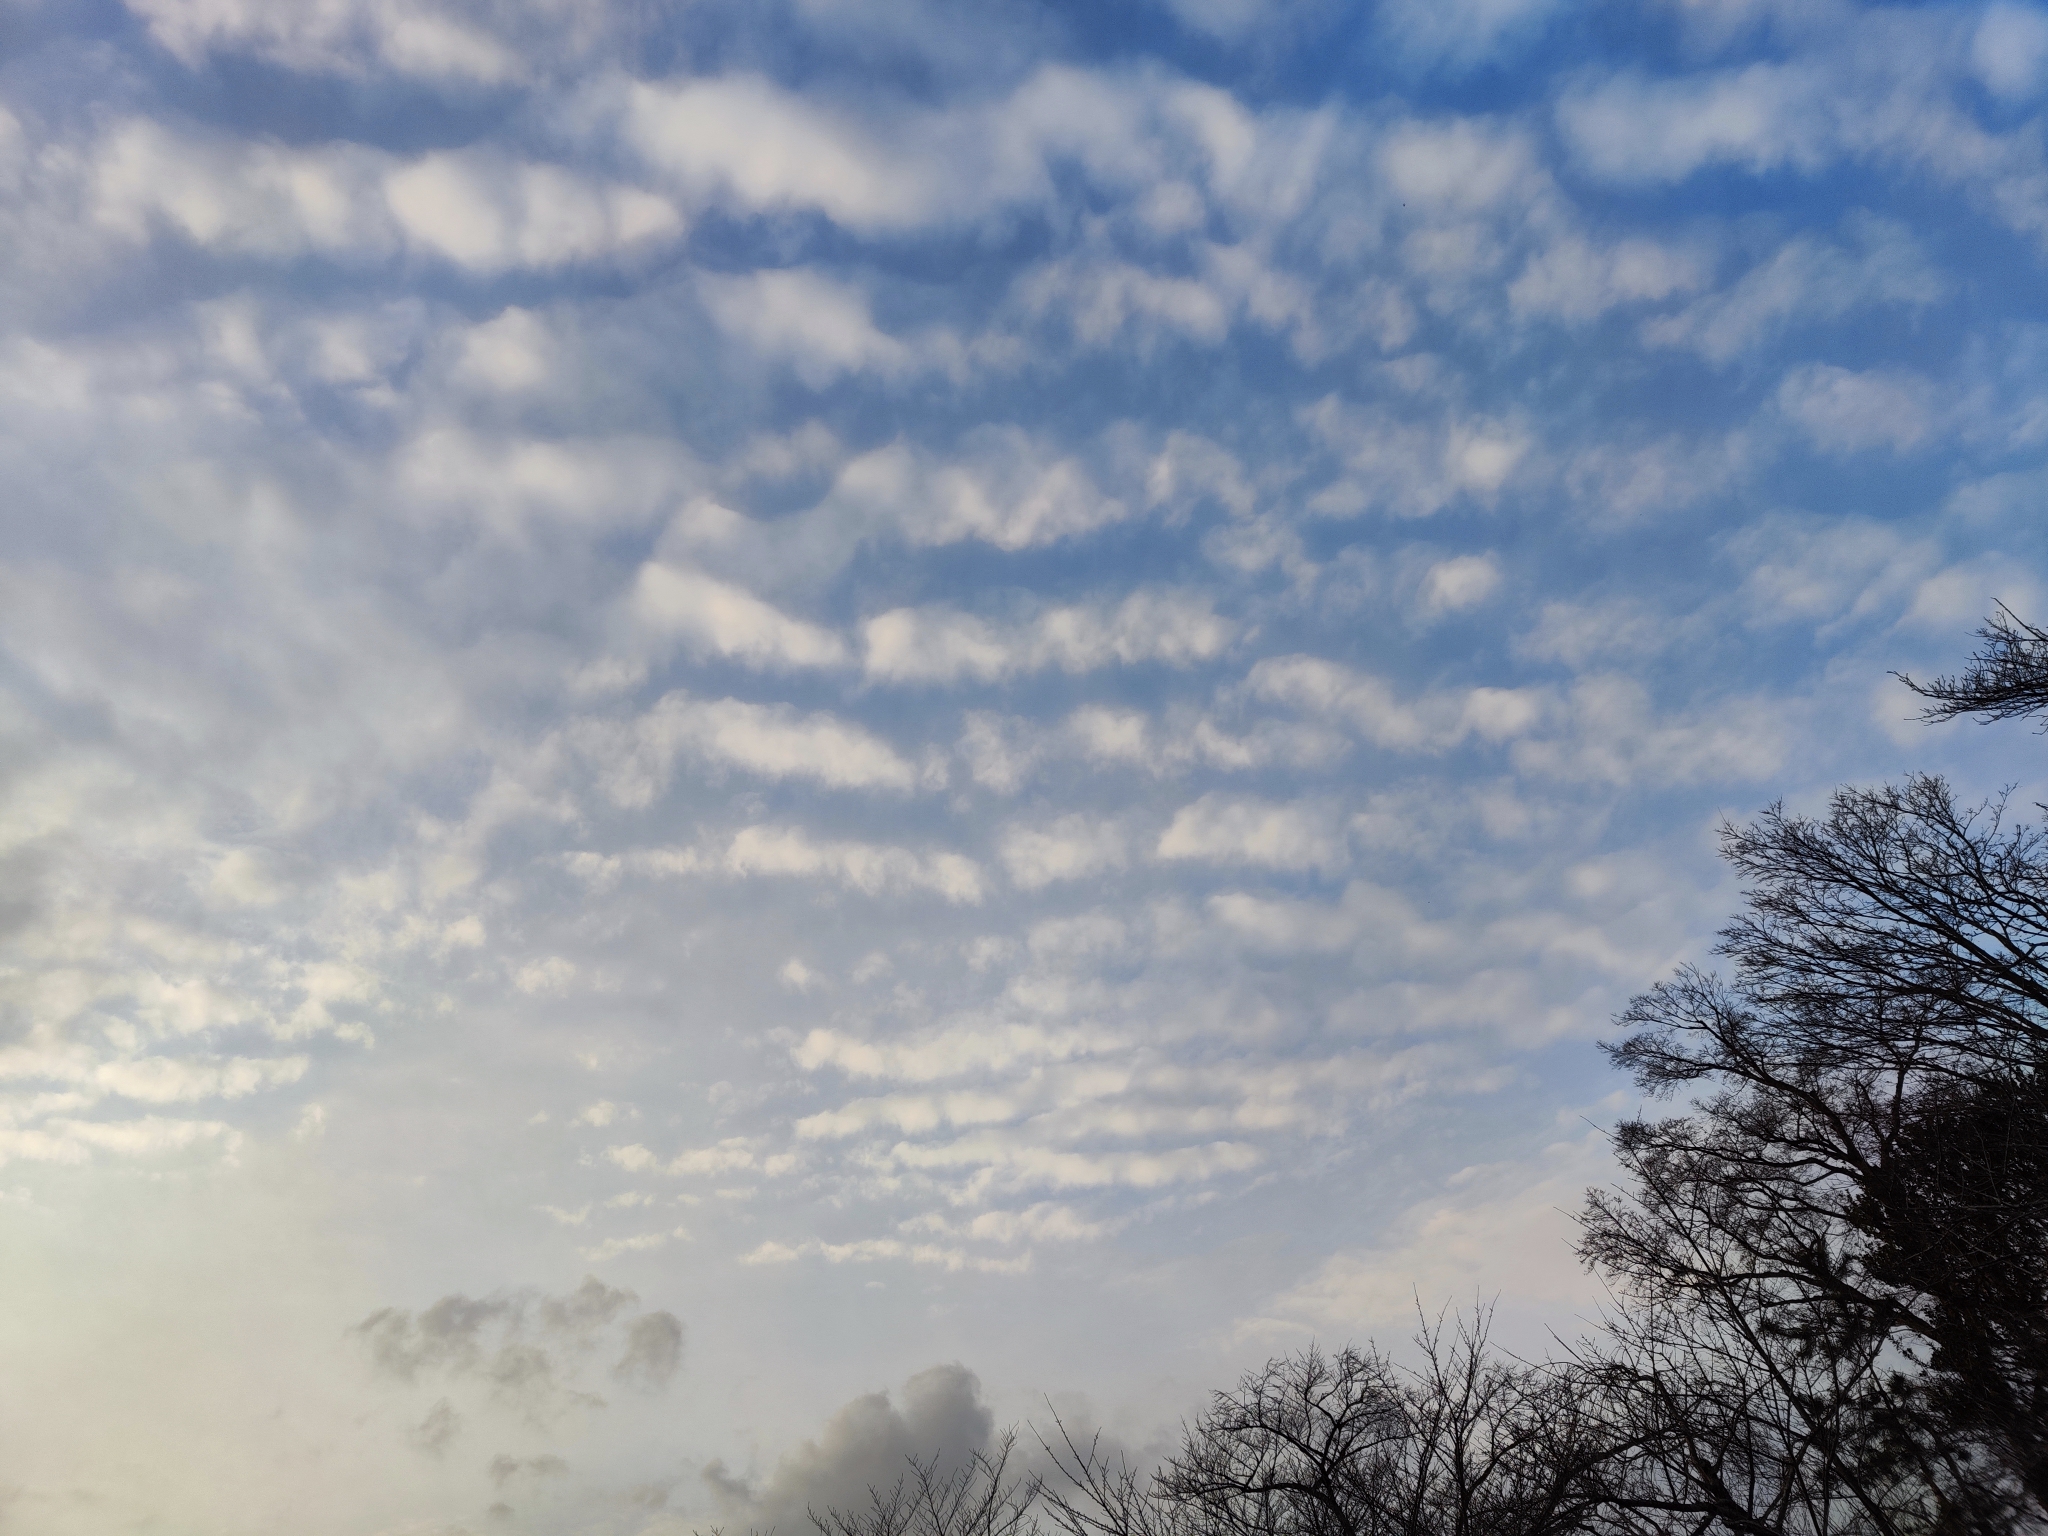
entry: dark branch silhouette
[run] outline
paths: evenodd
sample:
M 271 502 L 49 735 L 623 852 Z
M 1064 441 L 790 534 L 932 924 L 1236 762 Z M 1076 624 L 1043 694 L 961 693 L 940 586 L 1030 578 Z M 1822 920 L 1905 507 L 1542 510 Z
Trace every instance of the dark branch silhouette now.
M 1040 1493 L 1040 1478 L 1010 1471 L 1015 1445 L 1014 1433 L 1003 1433 L 988 1450 L 975 1452 L 957 1469 L 942 1472 L 938 1456 L 909 1460 L 906 1471 L 887 1493 L 870 1487 L 867 1507 L 806 1511 L 819 1536 L 1029 1536 L 1038 1529 L 1031 1513 Z
M 1728 978 L 1689 969 L 1634 1000 L 1621 1019 L 1629 1033 L 1610 1053 L 1651 1094 L 1700 1093 L 1685 1116 L 1629 1120 L 1615 1134 L 1627 1187 L 1589 1195 L 1580 1250 L 1618 1289 L 1607 1362 L 1613 1386 L 1634 1384 L 1649 1416 L 1635 1471 L 1651 1470 L 1672 1510 L 1691 1502 L 1727 1528 L 1830 1531 L 2003 1530 L 2048 1511 L 2048 845 L 2034 828 L 2006 825 L 1999 805 L 1964 812 L 1941 780 L 1919 776 L 1902 787 L 1838 791 L 1821 821 L 1770 810 L 1754 825 L 1724 831 L 1725 855 L 1750 881 L 1746 911 L 1721 933 Z
M 1980 715 L 1989 721 L 2048 715 L 2048 632 L 2020 619 L 2002 604 L 1976 633 L 1981 645 L 1961 675 L 1939 678 L 1924 687 L 1903 673 L 1893 674 L 1930 704 L 1921 717 L 1932 723 L 1967 715 Z M 2041 729 L 2048 730 L 2048 718 L 2044 718 Z

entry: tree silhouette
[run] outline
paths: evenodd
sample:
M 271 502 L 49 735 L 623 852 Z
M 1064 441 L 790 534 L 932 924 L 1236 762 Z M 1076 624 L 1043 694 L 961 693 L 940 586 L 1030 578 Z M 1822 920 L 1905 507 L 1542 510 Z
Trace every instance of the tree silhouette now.
M 2001 604 L 1976 635 L 1981 644 L 1965 671 L 1954 677 L 1937 678 L 1932 684 L 1921 686 L 1904 674 L 1894 674 L 1913 691 L 1932 702 L 1921 718 L 1933 722 L 1976 713 L 1991 721 L 2048 714 L 2048 632 L 2022 620 Z

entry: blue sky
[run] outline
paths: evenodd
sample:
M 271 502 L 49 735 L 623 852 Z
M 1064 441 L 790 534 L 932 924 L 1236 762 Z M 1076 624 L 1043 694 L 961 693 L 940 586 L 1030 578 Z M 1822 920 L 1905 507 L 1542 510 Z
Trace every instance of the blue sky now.
M 1923 727 L 1890 671 L 1953 668 L 1995 601 L 2042 614 L 2048 14 L 2029 6 L 1197 0 L 1145 5 L 433 3 L 429 0 L 8 0 L 0 81 L 0 1279 L 0 1510 L 35 1531 L 662 1532 L 774 1522 L 1051 1403 L 1142 1451 L 1244 1364 L 1309 1341 L 1406 1334 L 1417 1308 L 1498 1295 L 1502 1335 L 1531 1348 L 1591 1311 L 1565 1214 L 1608 1167 L 1599 1132 L 1631 1103 L 1594 1046 L 1627 996 L 1705 951 L 1739 897 L 1712 853 L 1719 819 L 1926 767 L 1977 795 L 2038 782 L 2040 744 L 2019 728 Z

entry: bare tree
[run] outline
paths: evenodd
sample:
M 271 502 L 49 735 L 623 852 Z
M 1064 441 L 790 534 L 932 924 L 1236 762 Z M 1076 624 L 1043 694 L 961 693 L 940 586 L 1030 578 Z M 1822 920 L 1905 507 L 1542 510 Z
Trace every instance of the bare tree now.
M 1181 1450 L 1156 1477 L 1155 1497 L 1185 1512 L 1204 1536 L 1374 1536 L 1394 1528 L 1408 1496 L 1408 1439 L 1413 1427 L 1400 1380 L 1391 1365 L 1373 1350 L 1344 1349 L 1330 1356 L 1313 1347 L 1244 1377 L 1233 1391 L 1219 1391 L 1186 1436 Z
M 1703 1091 L 1690 1115 L 1625 1123 L 1615 1139 L 1629 1187 L 1590 1194 L 1581 1252 L 1618 1285 L 1607 1386 L 1635 1386 L 1636 1473 L 1662 1485 L 1663 1507 L 1750 1531 L 1996 1529 L 2048 1509 L 2048 844 L 2031 828 L 2006 826 L 2000 806 L 1961 812 L 1940 779 L 1915 778 L 1902 788 L 1839 791 L 1823 821 L 1769 811 L 1756 825 L 1725 830 L 1725 855 L 1750 881 L 1748 908 L 1721 936 L 1732 979 L 1689 970 L 1632 1002 L 1615 1058 L 1650 1092 Z
M 1982 644 L 1960 676 L 1938 678 L 1930 685 L 1917 684 L 1904 674 L 1896 674 L 1912 691 L 1931 701 L 1922 718 L 1936 722 L 1974 713 L 1994 721 L 2048 714 L 2048 632 L 2022 620 L 2002 605 L 1976 634 Z
M 1789 1340 L 1713 1308 L 1638 1306 L 1627 1311 L 1593 1368 L 1599 1398 L 1616 1410 L 1615 1427 L 1626 1450 L 1606 1463 L 1598 1529 L 1613 1533 L 1727 1532 L 1753 1536 L 1896 1536 L 1900 1533 L 2002 1531 L 2015 1523 L 2010 1483 L 1984 1476 L 1966 1452 L 1937 1441 L 1901 1444 L 1891 1431 L 1901 1409 L 1894 1392 L 1901 1378 L 1882 1369 L 1882 1349 L 1866 1338 L 1844 1349 Z
M 1275 1360 L 1215 1396 L 1147 1486 L 1121 1461 L 1110 1465 L 1093 1442 L 1082 1448 L 1061 1430 L 1046 1446 L 1065 1479 L 1046 1490 L 1052 1519 L 1070 1536 L 1544 1536 L 1583 1529 L 1598 1497 L 1592 1471 L 1608 1453 L 1600 1423 L 1564 1372 L 1507 1359 L 1487 1346 L 1488 1314 L 1481 1310 L 1451 1326 L 1426 1325 L 1416 1340 L 1422 1364 L 1404 1371 L 1374 1349 L 1310 1350 Z
M 1602 1525 L 1617 1532 L 1722 1531 L 1754 1536 L 1898 1536 L 1904 1532 L 2001 1530 L 2014 1516 L 2015 1483 L 1965 1444 L 1924 1432 L 1926 1417 L 1914 1399 L 1915 1364 L 1867 1311 L 1812 1301 L 1804 1276 L 1760 1260 L 1755 1219 L 1739 1210 L 1744 1194 L 1677 1157 L 1648 1159 L 1633 1205 L 1589 1222 L 1589 1244 L 1618 1285 L 1620 1303 L 1583 1361 L 1585 1398 L 1606 1418 L 1615 1454 L 1600 1466 Z M 1826 1232 L 1808 1229 L 1816 1247 L 1802 1255 L 1788 1242 L 1779 1247 L 1823 1267 Z
M 909 1459 L 906 1471 L 887 1493 L 871 1487 L 866 1507 L 806 1512 L 820 1536 L 1032 1536 L 1038 1528 L 1032 1512 L 1040 1493 L 1040 1478 L 1010 1469 L 1017 1437 L 1007 1431 L 987 1450 L 974 1452 L 961 1466 L 942 1471 L 939 1456 Z
M 1042 1519 L 1065 1536 L 1560 1536 L 1589 1529 L 1608 1484 L 1597 1473 L 1612 1452 L 1607 1421 L 1571 1370 L 1510 1360 L 1488 1346 L 1489 1313 L 1482 1309 L 1453 1323 L 1425 1323 L 1416 1341 L 1421 1364 L 1406 1370 L 1374 1350 L 1306 1351 L 1274 1360 L 1213 1397 L 1164 1464 L 1147 1472 L 1105 1449 L 1099 1435 L 1082 1441 L 1057 1417 L 1038 1437 L 1047 1472 L 1013 1475 L 1011 1435 L 950 1474 L 920 1460 L 888 1491 L 871 1490 L 866 1506 L 811 1514 L 820 1536 L 1038 1536 Z

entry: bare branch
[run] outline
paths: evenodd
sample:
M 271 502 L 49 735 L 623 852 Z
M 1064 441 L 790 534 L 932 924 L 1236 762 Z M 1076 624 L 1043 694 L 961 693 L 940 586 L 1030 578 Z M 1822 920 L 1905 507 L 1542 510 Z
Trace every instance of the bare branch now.
M 1975 634 L 1982 643 L 1964 672 L 1954 677 L 1942 677 L 1923 687 L 1903 673 L 1893 674 L 1911 690 L 1931 702 L 1920 718 L 1933 723 L 1967 715 L 1979 715 L 1991 721 L 2044 715 L 2041 729 L 2048 732 L 2048 632 L 2022 620 L 2003 605 Z

